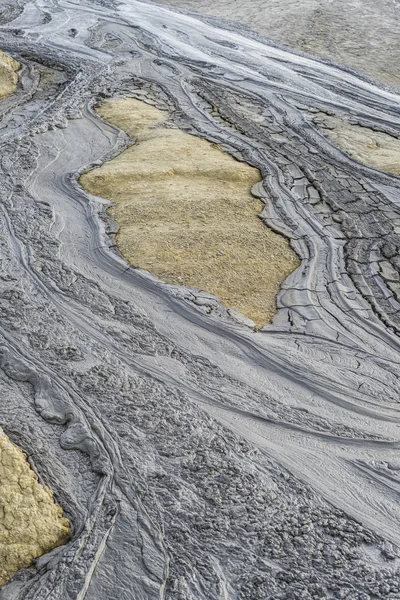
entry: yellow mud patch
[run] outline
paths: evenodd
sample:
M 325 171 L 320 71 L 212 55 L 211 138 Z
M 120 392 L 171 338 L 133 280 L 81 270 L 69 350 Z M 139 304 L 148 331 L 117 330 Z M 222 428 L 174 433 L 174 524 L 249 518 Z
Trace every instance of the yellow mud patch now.
M 319 113 L 318 118 L 330 128 L 323 132 L 339 147 L 358 161 L 368 166 L 400 176 L 400 140 L 394 137 L 384 133 L 375 131 L 369 128 L 351 124 L 339 118 Z
M 30 466 L 23 452 L 8 439 L 0 428 L 0 585 L 4 585 L 12 575 L 20 569 L 30 567 L 35 559 L 56 547 L 66 543 L 70 537 L 70 527 L 68 519 L 62 517 L 62 510 L 54 501 L 50 490 L 39 483 L 36 475 Z
M 124 130 L 136 140 L 135 144 L 114 159 L 82 176 L 80 182 L 92 194 L 108 199 L 115 204 L 107 212 L 120 226 L 117 241 L 120 251 L 130 263 L 149 271 L 167 283 L 192 286 L 217 295 L 225 305 L 241 313 L 260 326 L 270 321 L 276 311 L 275 297 L 280 284 L 300 263 L 285 238 L 269 230 L 258 217 L 264 205 L 250 194 L 251 187 L 261 180 L 260 172 L 244 163 L 237 161 L 214 144 L 165 125 L 168 114 L 140 101 L 128 98 L 111 100 L 96 110 L 100 116 Z
M 18 80 L 17 72 L 20 67 L 20 64 L 12 58 L 0 50 L 0 99 L 11 94 L 15 92 L 17 86 Z

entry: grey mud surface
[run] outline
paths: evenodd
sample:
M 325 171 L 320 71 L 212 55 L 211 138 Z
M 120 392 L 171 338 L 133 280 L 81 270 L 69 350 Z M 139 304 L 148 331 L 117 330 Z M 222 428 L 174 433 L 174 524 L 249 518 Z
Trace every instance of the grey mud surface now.
M 154 0 L 158 3 L 171 6 L 176 10 L 184 10 L 208 17 L 226 18 L 239 25 L 246 34 L 251 36 L 256 32 L 277 42 L 286 44 L 290 47 L 352 67 L 391 86 L 400 87 L 400 2 L 396 0 L 211 0 Z
M 311 121 L 314 111 L 328 112 L 396 136 L 400 135 L 400 97 L 340 69 L 268 45 L 220 27 L 150 4 L 126 0 L 115 5 L 87 0 L 35 0 L 26 3 L 20 15 L 0 27 L 0 47 L 24 64 L 18 94 L 2 103 L 0 170 L 1 309 L 0 314 L 0 425 L 23 448 L 73 524 L 73 539 L 39 560 L 34 568 L 21 572 L 0 591 L 0 600 L 118 599 L 241 600 L 336 598 L 362 600 L 400 597 L 400 433 L 399 429 L 400 179 L 357 164 L 319 133 Z M 94 115 L 93 103 L 116 94 L 146 98 L 170 110 L 172 123 L 217 143 L 261 170 L 264 180 L 255 191 L 265 202 L 265 223 L 288 236 L 303 264 L 282 285 L 274 324 L 256 333 L 225 314 L 215 298 L 195 290 L 171 287 L 126 264 L 115 249 L 115 225 L 105 217 L 105 201 L 87 195 L 76 182 L 80 172 L 117 154 L 130 143 L 126 136 Z

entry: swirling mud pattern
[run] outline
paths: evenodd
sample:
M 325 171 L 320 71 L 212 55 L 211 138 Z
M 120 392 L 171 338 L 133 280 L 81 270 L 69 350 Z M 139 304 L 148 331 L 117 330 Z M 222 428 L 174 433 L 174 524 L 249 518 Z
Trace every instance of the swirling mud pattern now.
M 223 23 L 178 13 L 157 5 L 130 0 L 115 3 L 90 0 L 35 0 L 4 7 L 0 30 L 0 48 L 21 64 L 19 90 L 1 102 L 0 143 L 1 299 L 0 322 L 0 423 L 9 437 L 27 453 L 42 482 L 50 487 L 72 526 L 72 539 L 20 572 L 0 590 L 0 599 L 165 600 L 341 598 L 360 600 L 400 597 L 400 431 L 399 427 L 400 271 L 400 179 L 354 161 L 316 128 L 312 115 L 322 111 L 398 138 L 400 134 L 400 96 L 349 71 L 244 36 Z M 165 284 L 147 272 L 130 266 L 116 249 L 116 225 L 106 216 L 107 201 L 90 195 L 78 184 L 79 175 L 121 153 L 133 140 L 93 112 L 96 104 L 114 96 L 140 98 L 168 111 L 170 126 L 206 139 L 261 171 L 263 179 L 252 191 L 265 205 L 261 216 L 266 226 L 287 237 L 302 263 L 281 285 L 274 322 L 258 331 L 232 318 L 215 297 L 203 291 Z

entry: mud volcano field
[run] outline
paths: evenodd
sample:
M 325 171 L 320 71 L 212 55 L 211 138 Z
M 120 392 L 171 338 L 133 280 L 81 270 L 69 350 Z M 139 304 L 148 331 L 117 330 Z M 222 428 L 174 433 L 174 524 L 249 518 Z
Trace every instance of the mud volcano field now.
M 398 3 L 383 2 L 379 16 L 369 0 L 346 2 L 249 2 L 246 10 L 236 2 L 104 0 L 2 0 L 0 16 L 0 600 L 400 600 L 400 111 L 398 46 L 390 44 L 398 29 Z M 358 34 L 354 10 L 365 9 Z

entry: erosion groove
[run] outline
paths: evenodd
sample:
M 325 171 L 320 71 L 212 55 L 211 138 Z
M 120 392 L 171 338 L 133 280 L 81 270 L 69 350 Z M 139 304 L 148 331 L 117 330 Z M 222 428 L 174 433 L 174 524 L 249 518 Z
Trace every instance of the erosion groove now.
M 18 95 L 4 100 L 0 132 L 0 392 L 0 421 L 30 456 L 74 524 L 71 542 L 40 558 L 30 569 L 20 571 L 0 592 L 1 600 L 117 599 L 122 600 L 219 600 L 223 598 L 258 600 L 305 598 L 398 599 L 400 592 L 399 332 L 400 328 L 400 178 L 355 161 L 321 133 L 312 116 L 324 113 L 394 137 L 400 135 L 399 96 L 339 67 L 272 46 L 223 23 L 174 12 L 158 4 L 124 0 L 111 6 L 109 0 L 20 0 L 14 20 L 0 26 L 1 46 L 23 62 Z M 267 226 L 289 239 L 302 264 L 282 283 L 272 324 L 255 331 L 233 320 L 211 294 L 191 288 L 169 285 L 130 265 L 115 249 L 116 224 L 105 214 L 110 202 L 87 193 L 78 183 L 80 175 L 121 155 L 133 142 L 121 129 L 99 117 L 92 106 L 116 95 L 134 97 L 165 109 L 178 130 L 203 138 L 260 172 L 263 179 L 252 188 L 264 207 L 260 216 Z M 229 211 L 220 226 L 230 222 Z
M 117 238 L 119 248 L 125 258 L 132 264 L 148 270 L 169 284 L 192 286 L 212 293 L 219 297 L 226 306 L 243 314 L 259 327 L 270 321 L 276 312 L 275 299 L 280 284 L 298 265 L 298 260 L 285 239 L 265 227 L 258 217 L 264 205 L 250 195 L 251 187 L 261 180 L 259 171 L 235 160 L 215 146 L 206 141 L 175 129 L 156 125 L 167 120 L 167 114 L 141 101 L 133 99 L 117 99 L 104 105 L 96 111 L 101 117 L 124 130 L 136 139 L 136 144 L 111 161 L 81 177 L 80 181 L 89 192 L 110 200 L 116 204 L 107 212 L 120 226 Z

